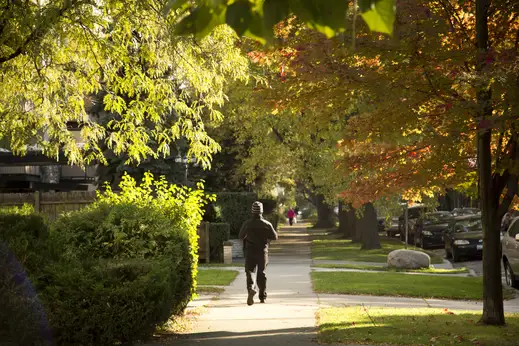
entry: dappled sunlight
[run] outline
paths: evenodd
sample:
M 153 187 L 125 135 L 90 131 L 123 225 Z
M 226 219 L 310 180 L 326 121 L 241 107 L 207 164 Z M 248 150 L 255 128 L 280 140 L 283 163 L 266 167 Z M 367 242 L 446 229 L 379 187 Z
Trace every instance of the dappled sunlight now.
M 517 345 L 519 338 L 519 314 L 507 314 L 507 327 L 484 326 L 477 323 L 482 313 L 473 311 L 460 311 L 445 309 L 421 308 L 374 308 L 362 306 L 353 307 L 320 309 L 318 316 L 320 327 L 319 341 L 330 343 L 373 343 L 443 345 L 455 344 L 460 345 Z

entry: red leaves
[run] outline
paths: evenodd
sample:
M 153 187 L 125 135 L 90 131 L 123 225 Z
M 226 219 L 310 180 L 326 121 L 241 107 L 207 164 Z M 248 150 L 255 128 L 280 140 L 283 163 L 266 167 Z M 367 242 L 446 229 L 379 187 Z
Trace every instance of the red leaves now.
M 445 314 L 451 315 L 455 315 L 456 314 L 450 311 L 448 310 L 450 309 L 446 308 L 443 310 Z

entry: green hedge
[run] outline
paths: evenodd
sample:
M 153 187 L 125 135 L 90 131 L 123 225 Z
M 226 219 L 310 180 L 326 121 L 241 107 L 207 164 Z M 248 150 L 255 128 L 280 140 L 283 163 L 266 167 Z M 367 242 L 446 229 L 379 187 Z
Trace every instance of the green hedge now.
M 251 211 L 252 203 L 257 200 L 257 196 L 255 193 L 243 192 L 221 192 L 217 194 L 215 205 L 219 208 L 222 222 L 229 223 L 231 237 L 237 237 L 240 229 L 243 223 L 244 222 L 251 217 Z
M 264 218 L 271 223 L 276 231 L 278 230 L 279 222 L 279 220 L 280 218 L 278 214 L 272 213 L 274 214 L 268 214 L 264 215 Z
M 210 258 L 211 262 L 223 262 L 223 242 L 229 240 L 230 236 L 230 225 L 227 223 L 209 223 L 210 252 Z
M 52 226 L 48 239 L 44 220 L 34 214 L 8 213 L 0 222 L 0 260 L 0 344 L 45 345 L 51 338 L 45 333 L 52 329 L 54 342 L 58 345 L 113 345 L 150 337 L 157 327 L 173 316 L 182 313 L 195 292 L 198 256 L 196 229 L 202 218 L 202 207 L 208 198 L 201 191 L 170 186 L 162 179 L 157 181 L 147 174 L 139 186 L 128 176 L 124 176 L 120 193 L 116 194 L 109 189 L 98 197 L 98 201 L 87 208 L 63 216 Z M 40 228 L 35 220 L 40 220 Z M 50 322 L 50 328 L 44 324 Z
M 43 275 L 42 268 L 46 261 L 44 257 L 48 255 L 45 247 L 48 233 L 48 227 L 44 218 L 32 212 L 31 208 L 26 207 L 22 208 L 12 208 L 0 210 L 0 345 L 51 345 L 52 338 L 45 311 L 39 299 L 34 286 Z
M 174 269 L 175 265 L 168 259 L 156 260 L 145 260 L 131 261 L 93 261 L 86 264 L 74 261 L 63 262 L 56 264 L 49 270 L 51 274 L 49 279 L 52 284 L 47 286 L 42 297 L 48 303 L 48 314 L 52 324 L 55 340 L 62 345 L 110 345 L 133 341 L 151 336 L 158 324 L 166 321 L 172 313 L 172 308 L 177 300 L 177 291 L 172 283 L 185 279 L 184 275 L 175 273 Z

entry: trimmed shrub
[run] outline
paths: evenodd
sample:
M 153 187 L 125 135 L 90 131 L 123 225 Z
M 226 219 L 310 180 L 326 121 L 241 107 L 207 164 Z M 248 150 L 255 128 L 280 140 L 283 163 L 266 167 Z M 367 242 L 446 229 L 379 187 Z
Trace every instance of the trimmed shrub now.
M 32 270 L 41 267 L 42 259 L 41 257 L 44 252 L 45 242 L 48 236 L 49 230 L 48 225 L 44 217 L 38 214 L 35 214 L 32 206 L 26 205 L 20 208 L 15 207 L 0 209 L 0 241 L 4 241 L 9 250 L 11 251 L 23 267 Z
M 255 193 L 243 192 L 219 192 L 217 196 L 215 204 L 220 208 L 222 222 L 229 223 L 231 237 L 237 237 L 241 227 L 244 222 L 251 217 L 251 207 L 253 202 L 257 200 L 257 196 Z
M 278 230 L 279 220 L 279 215 L 275 213 L 271 214 L 268 214 L 264 215 L 264 218 L 272 224 L 274 229 L 277 231 Z
M 223 262 L 223 243 L 230 239 L 230 225 L 227 223 L 209 223 L 210 252 L 210 256 L 211 262 Z
M 58 344 L 67 345 L 110 345 L 133 341 L 150 336 L 158 324 L 164 322 L 174 313 L 180 313 L 184 307 L 180 304 L 175 287 L 170 283 L 183 281 L 185 274 L 175 272 L 174 266 L 169 259 L 164 258 L 160 260 L 94 261 L 85 265 L 77 261 L 62 262 L 49 268 L 51 285 L 47 286 L 43 294 L 43 298 L 49 306 L 48 313 L 53 327 L 54 337 Z
M 277 201 L 274 199 L 259 199 L 259 200 L 263 205 L 263 210 L 264 214 L 271 214 L 276 212 L 277 206 Z
M 47 261 L 43 258 L 48 255 L 44 244 L 48 235 L 48 227 L 45 219 L 39 215 L 34 214 L 32 206 L 25 206 L 21 208 L 4 208 L 0 210 L 0 345 L 51 345 L 50 332 L 44 310 L 33 286 L 33 281 L 37 282 L 38 278 L 42 276 L 42 265 Z
M 139 187 L 130 176 L 124 175 L 118 195 L 108 187 L 104 193 L 98 195 L 98 200 L 87 208 L 64 215 L 54 225 L 49 238 L 55 251 L 60 254 L 60 260 L 48 265 L 41 297 L 52 325 L 56 341 L 61 344 L 102 345 L 126 342 L 150 336 L 157 326 L 167 321 L 171 316 L 181 314 L 194 294 L 196 286 L 198 241 L 196 230 L 202 218 L 202 207 L 210 197 L 199 190 L 192 190 L 168 185 L 164 179 L 154 180 L 152 175 L 147 173 Z

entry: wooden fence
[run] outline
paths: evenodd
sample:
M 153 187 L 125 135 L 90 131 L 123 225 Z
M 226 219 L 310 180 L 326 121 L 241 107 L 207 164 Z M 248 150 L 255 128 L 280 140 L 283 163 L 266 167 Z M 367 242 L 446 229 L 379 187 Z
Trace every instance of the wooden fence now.
M 0 194 L 0 207 L 15 206 L 22 206 L 25 204 L 29 204 L 34 206 L 35 211 L 46 215 L 52 221 L 56 220 L 59 215 L 65 212 L 78 210 L 86 206 L 94 201 L 96 197 L 95 191 L 88 192 L 84 191 L 76 191 L 72 192 L 46 192 L 42 193 L 38 192 L 30 193 L 18 193 Z
M 45 192 L 0 194 L 0 207 L 21 206 L 25 204 L 29 204 L 34 206 L 35 211 L 39 212 L 46 215 L 50 221 L 55 221 L 62 213 L 81 209 L 94 201 L 96 197 L 95 191 L 88 192 L 84 191 L 75 191 L 71 192 Z M 208 224 L 203 222 L 198 228 L 197 233 L 199 236 L 199 260 L 209 263 L 209 231 Z

